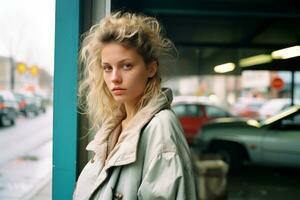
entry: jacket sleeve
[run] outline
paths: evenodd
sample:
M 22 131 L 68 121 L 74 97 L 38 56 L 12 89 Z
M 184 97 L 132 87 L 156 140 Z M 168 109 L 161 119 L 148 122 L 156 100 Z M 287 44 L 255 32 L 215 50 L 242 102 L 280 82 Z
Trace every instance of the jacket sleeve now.
M 163 152 L 153 159 L 151 163 L 147 172 L 146 172 L 138 191 L 138 200 L 150 200 L 154 199 L 158 200 L 196 200 L 196 191 L 194 177 L 192 174 L 191 170 L 184 168 L 179 156 L 174 152 Z

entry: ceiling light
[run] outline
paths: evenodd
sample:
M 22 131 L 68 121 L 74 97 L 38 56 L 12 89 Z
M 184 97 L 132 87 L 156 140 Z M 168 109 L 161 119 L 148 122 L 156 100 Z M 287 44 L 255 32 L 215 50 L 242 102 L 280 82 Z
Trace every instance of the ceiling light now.
M 235 64 L 233 63 L 226 63 L 224 64 L 215 66 L 214 69 L 215 72 L 218 73 L 224 73 L 232 71 L 235 69 Z
M 239 66 L 242 67 L 247 67 L 261 64 L 268 63 L 272 61 L 272 59 L 271 55 L 261 54 L 262 55 L 251 56 L 253 57 L 244 58 L 239 61 Z
M 294 57 L 300 56 L 300 46 L 294 46 L 292 47 L 291 47 L 279 50 L 272 52 L 272 54 L 271 54 L 274 59 L 286 59 Z

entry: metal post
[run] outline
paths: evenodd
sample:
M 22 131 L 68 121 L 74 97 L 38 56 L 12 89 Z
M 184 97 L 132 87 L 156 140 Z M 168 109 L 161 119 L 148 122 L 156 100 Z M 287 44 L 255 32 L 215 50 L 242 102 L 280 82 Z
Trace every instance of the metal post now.
M 10 76 L 11 74 L 10 79 L 10 90 L 13 91 L 14 91 L 15 87 L 15 63 L 12 57 L 9 58 L 10 64 Z
M 294 95 L 295 81 L 295 71 L 291 71 L 291 106 L 295 105 L 294 104 Z
M 72 199 L 74 189 L 76 180 L 77 144 L 77 78 L 77 67 L 79 39 L 79 0 L 56 0 L 55 39 L 55 57 L 54 80 L 54 103 L 53 150 L 53 176 L 52 199 L 57 200 L 61 200 Z

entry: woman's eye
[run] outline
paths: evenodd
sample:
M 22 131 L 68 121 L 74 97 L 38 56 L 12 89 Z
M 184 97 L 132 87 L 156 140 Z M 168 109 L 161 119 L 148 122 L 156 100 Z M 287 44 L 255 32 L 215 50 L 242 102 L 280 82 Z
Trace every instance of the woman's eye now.
M 128 70 L 132 68 L 132 64 L 124 64 L 123 67 L 125 70 Z
M 110 72 L 112 69 L 112 67 L 108 66 L 103 66 L 103 70 L 106 72 Z

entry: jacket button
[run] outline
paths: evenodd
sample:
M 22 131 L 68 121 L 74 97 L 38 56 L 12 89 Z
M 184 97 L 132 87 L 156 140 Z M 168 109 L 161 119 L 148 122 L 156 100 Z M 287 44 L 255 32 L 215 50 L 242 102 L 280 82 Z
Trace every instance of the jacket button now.
M 117 200 L 122 200 L 123 199 L 123 195 L 121 193 L 117 192 L 116 194 L 115 192 L 114 198 Z

